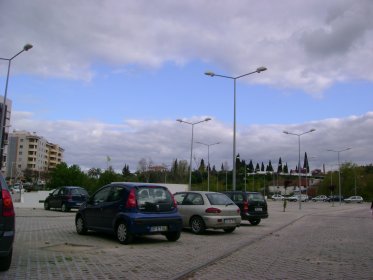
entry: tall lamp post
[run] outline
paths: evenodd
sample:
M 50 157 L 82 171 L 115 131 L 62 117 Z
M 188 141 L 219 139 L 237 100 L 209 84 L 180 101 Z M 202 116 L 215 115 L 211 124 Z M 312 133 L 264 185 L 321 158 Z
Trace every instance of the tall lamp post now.
M 236 80 L 241 78 L 255 73 L 259 73 L 267 70 L 267 68 L 262 66 L 263 67 L 258 67 L 255 71 L 238 76 L 234 77 L 217 74 L 213 72 L 205 72 L 205 75 L 212 77 L 220 77 L 224 78 L 231 79 L 234 81 L 234 118 L 233 139 L 233 164 L 232 189 L 236 191 Z
M 1 110 L 2 110 L 2 114 L 0 124 L 0 149 L 1 147 L 0 154 L 0 172 L 3 166 L 3 141 L 5 125 L 6 117 L 6 106 L 7 92 L 9 79 L 11 63 L 12 60 L 23 52 L 27 51 L 33 47 L 31 44 L 26 44 L 21 51 L 20 51 L 16 54 L 10 58 L 1 58 L 0 56 L 0 60 L 3 60 L 8 61 L 7 75 L 6 80 L 4 97 Z
M 315 131 L 315 129 L 311 129 L 311 130 L 302 133 L 296 134 L 298 133 L 292 133 L 287 131 L 283 131 L 283 133 L 290 135 L 294 135 L 298 137 L 298 179 L 299 197 L 299 209 L 301 209 L 301 175 L 300 152 L 300 137 L 305 134 L 310 133 L 314 131 Z
M 202 120 L 197 122 L 190 122 L 184 121 L 180 119 L 175 120 L 181 123 L 185 123 L 188 124 L 192 126 L 191 146 L 190 158 L 189 169 L 189 190 L 191 190 L 191 186 L 192 170 L 192 156 L 193 150 L 194 132 L 194 125 L 211 120 L 211 118 L 206 118 Z
M 211 191 L 209 190 L 210 182 L 210 175 L 209 177 L 210 171 L 209 173 L 210 169 L 209 154 L 210 145 L 211 146 L 215 145 L 220 144 L 220 142 L 212 143 L 213 144 L 208 144 L 200 142 L 196 142 L 196 143 L 201 144 L 205 146 L 207 146 L 208 150 L 208 170 L 207 168 L 208 174 L 208 191 Z
M 338 166 L 339 172 L 338 170 L 339 174 L 338 172 L 339 179 L 338 177 L 339 183 L 339 203 L 341 207 L 341 183 L 340 162 L 340 153 L 351 149 L 350 147 L 348 148 L 343 149 L 341 150 L 337 150 L 329 149 L 326 151 L 336 152 L 338 155 Z

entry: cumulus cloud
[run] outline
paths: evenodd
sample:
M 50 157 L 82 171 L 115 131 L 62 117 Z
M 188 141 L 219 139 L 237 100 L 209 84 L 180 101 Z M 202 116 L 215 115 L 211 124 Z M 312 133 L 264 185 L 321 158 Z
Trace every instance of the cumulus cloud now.
M 12 55 L 15 47 L 31 41 L 35 46 L 33 55 L 24 57 L 17 68 L 40 75 L 77 79 L 89 81 L 95 76 L 94 65 L 100 63 L 120 67 L 126 64 L 138 65 L 143 67 L 158 68 L 168 62 L 183 64 L 196 60 L 206 61 L 225 69 L 230 73 L 240 73 L 247 71 L 247 67 L 267 66 L 270 70 L 260 82 L 282 87 L 302 89 L 314 94 L 319 93 L 337 81 L 356 79 L 373 80 L 370 63 L 373 57 L 371 50 L 373 46 L 373 22 L 372 18 L 373 2 L 368 0 L 296 1 L 247 1 L 241 0 L 227 1 L 120 1 L 116 0 L 98 1 L 52 1 L 40 0 L 28 1 L 1 1 L 0 10 L 5 11 L 0 19 L 0 43 L 1 53 Z
M 148 121 L 136 120 L 129 120 L 119 125 L 115 125 L 93 121 L 78 122 L 70 121 L 61 121 L 53 122 L 36 120 L 31 113 L 23 112 L 13 112 L 12 126 L 20 130 L 26 130 L 30 127 L 39 128 L 35 132 L 49 141 L 61 145 L 65 150 L 65 161 L 69 164 L 77 164 L 86 170 L 93 167 L 106 168 L 106 159 L 109 155 L 111 159 L 110 165 L 117 170 L 121 170 L 127 163 L 133 171 L 137 169 L 138 163 L 142 158 L 150 159 L 156 164 L 170 165 L 174 159 L 190 161 L 191 129 L 190 125 L 179 123 L 173 120 Z M 302 159 L 305 151 L 311 159 L 311 168 L 322 168 L 323 164 L 329 166 L 336 165 L 337 154 L 325 151 L 331 149 L 338 150 L 351 147 L 352 149 L 343 153 L 341 157 L 341 162 L 352 162 L 358 164 L 372 164 L 373 147 L 371 143 L 373 136 L 373 112 L 360 116 L 353 116 L 343 119 L 331 119 L 295 125 L 272 125 L 240 127 L 237 134 L 237 151 L 244 160 L 268 164 L 269 159 L 277 166 L 278 160 L 281 156 L 283 162 L 287 162 L 290 168 L 295 168 L 298 160 L 298 140 L 296 136 L 283 134 L 284 130 L 296 133 L 301 133 L 315 127 L 315 132 L 301 136 L 301 153 Z M 226 125 L 218 120 L 214 119 L 206 123 L 197 124 L 194 128 L 194 140 L 208 144 L 219 142 L 221 143 L 210 148 L 210 161 L 219 171 L 222 164 L 226 162 L 232 169 L 232 127 Z M 207 147 L 195 143 L 193 150 L 193 168 L 199 163 L 201 159 L 207 160 Z M 203 119 L 205 115 L 189 120 L 192 121 Z

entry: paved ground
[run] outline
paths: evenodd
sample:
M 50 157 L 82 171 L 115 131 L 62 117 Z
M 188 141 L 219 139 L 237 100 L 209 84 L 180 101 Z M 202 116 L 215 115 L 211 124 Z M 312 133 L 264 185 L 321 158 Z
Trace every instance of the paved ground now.
M 55 211 L 46 211 L 38 207 L 28 208 L 16 203 L 16 225 L 17 231 L 12 265 L 9 271 L 0 273 L 0 279 L 373 279 L 373 220 L 369 211 L 370 204 L 335 204 L 334 208 L 328 203 L 303 203 L 300 211 L 297 203 L 289 203 L 286 212 L 282 212 L 282 203 L 269 201 L 270 218 L 263 220 L 259 226 L 252 226 L 246 222 L 233 233 L 227 234 L 222 231 L 211 231 L 199 237 L 185 230 L 178 242 L 169 242 L 162 236 L 156 236 L 140 238 L 130 245 L 120 245 L 112 236 L 93 233 L 83 236 L 76 234 L 74 224 L 75 212 L 65 213 Z

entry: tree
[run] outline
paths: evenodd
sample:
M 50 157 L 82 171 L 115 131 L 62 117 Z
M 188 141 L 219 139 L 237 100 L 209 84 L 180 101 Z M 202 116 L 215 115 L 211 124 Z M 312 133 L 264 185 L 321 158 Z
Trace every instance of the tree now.
M 282 161 L 281 156 L 279 159 L 277 173 L 282 173 L 283 172 Z
M 198 170 L 199 172 L 204 173 L 206 171 L 206 167 L 205 164 L 204 159 L 201 159 L 200 164 Z
M 125 164 L 122 170 L 122 174 L 124 177 L 128 177 L 132 174 L 131 173 L 129 169 L 129 165 L 127 165 Z
M 308 174 L 310 170 L 309 169 L 309 164 L 307 156 L 307 154 L 305 151 L 304 161 L 303 168 L 307 174 Z

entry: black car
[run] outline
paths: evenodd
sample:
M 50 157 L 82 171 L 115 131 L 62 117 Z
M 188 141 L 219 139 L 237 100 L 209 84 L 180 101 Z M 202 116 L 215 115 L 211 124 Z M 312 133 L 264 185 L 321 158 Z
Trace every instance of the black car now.
M 328 197 L 328 201 L 330 202 L 337 201 L 337 202 L 342 201 L 342 202 L 344 201 L 344 197 L 342 196 L 336 195 L 332 195 Z
M 2 175 L 0 173 L 0 191 L 1 189 L 0 198 L 0 271 L 8 270 L 11 264 L 13 245 L 15 234 L 15 215 L 14 208 L 11 195 L 6 183 Z
M 268 218 L 268 210 L 267 203 L 263 195 L 259 192 L 232 191 L 223 192 L 238 206 L 239 206 L 242 220 L 247 220 L 253 225 L 258 225 L 262 219 Z
M 50 193 L 48 197 L 44 200 L 44 210 L 48 210 L 52 208 L 56 208 L 60 209 L 65 212 L 70 211 L 70 209 L 78 209 L 89 197 L 88 192 L 84 188 L 76 186 L 65 186 L 57 189 Z
M 182 228 L 182 218 L 178 211 L 176 202 L 172 195 L 166 187 L 152 184 L 130 183 L 119 183 L 112 183 L 101 188 L 95 193 L 91 197 L 87 202 L 83 204 L 77 213 L 75 218 L 76 230 L 78 234 L 86 234 L 88 230 L 101 231 L 115 234 L 119 242 L 123 244 L 130 244 L 136 235 L 141 235 L 162 234 L 170 241 L 175 241 L 179 239 Z

